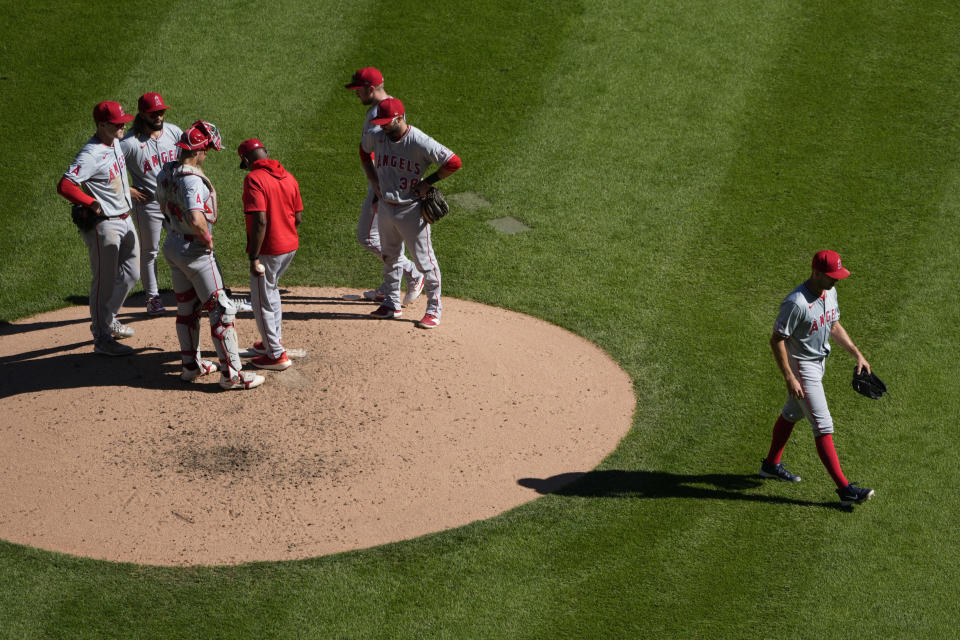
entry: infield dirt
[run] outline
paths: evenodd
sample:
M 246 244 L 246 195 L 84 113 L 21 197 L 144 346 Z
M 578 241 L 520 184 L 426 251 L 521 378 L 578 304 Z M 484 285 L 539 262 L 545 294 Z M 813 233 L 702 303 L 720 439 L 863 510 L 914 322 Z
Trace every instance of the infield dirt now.
M 0 327 L 0 456 L 0 539 L 98 559 L 160 565 L 235 564 L 252 561 L 300 559 L 406 539 L 488 518 L 539 496 L 517 480 L 587 471 L 597 465 L 629 430 L 635 401 L 629 376 L 595 345 L 558 327 L 525 315 L 445 297 L 442 324 L 429 332 L 413 326 L 425 310 L 422 298 L 406 309 L 402 320 L 373 320 L 366 317 L 376 306 L 360 299 L 356 290 L 299 288 L 283 292 L 284 346 L 303 353 L 286 372 L 264 371 L 266 384 L 250 391 L 221 391 L 216 374 L 191 383 L 181 382 L 172 295 L 164 295 L 169 315 L 149 318 L 138 300 L 130 300 L 119 317 L 137 331 L 127 342 L 136 354 L 117 358 L 92 354 L 87 307 L 71 307 Z M 242 349 L 259 339 L 251 313 L 241 313 L 236 324 Z M 200 340 L 205 357 L 215 360 L 205 317 Z

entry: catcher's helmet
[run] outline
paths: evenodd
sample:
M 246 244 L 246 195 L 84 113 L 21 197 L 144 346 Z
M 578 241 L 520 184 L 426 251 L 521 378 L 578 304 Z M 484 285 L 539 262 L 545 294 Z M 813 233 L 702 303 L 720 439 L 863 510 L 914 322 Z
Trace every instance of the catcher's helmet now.
M 189 129 L 185 131 L 176 145 L 183 149 L 195 151 L 208 149 L 219 150 L 223 149 L 221 136 L 216 126 L 209 122 L 197 120 Z

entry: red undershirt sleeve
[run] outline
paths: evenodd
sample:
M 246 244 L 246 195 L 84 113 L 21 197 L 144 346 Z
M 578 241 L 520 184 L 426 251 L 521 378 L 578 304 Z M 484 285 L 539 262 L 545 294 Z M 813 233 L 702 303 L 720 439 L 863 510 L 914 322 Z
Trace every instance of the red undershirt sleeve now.
M 443 166 L 443 168 L 451 173 L 456 171 L 461 168 L 462 164 L 461 160 L 458 156 L 454 154 Z
M 73 182 L 64 176 L 58 184 L 57 190 L 59 194 L 72 203 L 85 206 L 89 206 L 96 202 L 94 198 L 83 192 L 81 188 Z

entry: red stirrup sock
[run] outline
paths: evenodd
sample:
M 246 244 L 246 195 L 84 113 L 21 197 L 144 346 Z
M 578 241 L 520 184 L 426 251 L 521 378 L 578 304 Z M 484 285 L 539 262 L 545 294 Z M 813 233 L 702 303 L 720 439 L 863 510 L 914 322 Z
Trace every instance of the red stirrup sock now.
M 794 427 L 795 423 L 787 421 L 781 414 L 775 422 L 770 449 L 765 462 L 768 464 L 774 465 L 781 462 L 783 451 Z
M 844 488 L 849 484 L 841 469 L 837 454 L 832 439 L 832 434 L 826 434 L 815 439 L 816 446 L 819 457 L 836 484 L 838 488 Z

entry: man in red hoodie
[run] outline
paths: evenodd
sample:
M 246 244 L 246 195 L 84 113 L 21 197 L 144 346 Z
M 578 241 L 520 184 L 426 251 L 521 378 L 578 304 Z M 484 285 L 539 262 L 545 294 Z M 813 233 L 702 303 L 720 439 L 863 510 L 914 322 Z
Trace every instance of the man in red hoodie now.
M 277 161 L 270 158 L 262 142 L 257 139 L 248 139 L 239 145 L 240 167 L 249 171 L 244 181 L 242 196 L 248 240 L 247 249 L 250 260 L 251 288 L 251 302 L 261 340 L 255 343 L 252 350 L 259 354 L 251 362 L 259 368 L 281 371 L 293 365 L 282 345 L 282 315 L 278 281 L 289 266 L 299 246 L 297 227 L 301 224 L 303 205 L 297 180 Z

